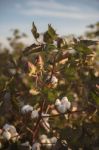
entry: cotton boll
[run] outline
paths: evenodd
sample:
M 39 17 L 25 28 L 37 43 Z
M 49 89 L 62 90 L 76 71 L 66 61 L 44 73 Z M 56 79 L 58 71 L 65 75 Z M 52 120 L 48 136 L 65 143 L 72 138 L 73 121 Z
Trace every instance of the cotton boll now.
M 17 133 L 16 136 L 12 138 L 12 141 L 15 142 L 19 140 L 19 137 Z
M 15 128 L 15 127 L 12 129 L 8 131 L 10 132 L 12 137 L 11 137 L 13 142 L 17 141 L 19 138 L 20 137 Z
M 12 125 L 10 125 L 9 131 L 13 136 L 16 132 L 17 134 L 16 128 Z
M 27 141 L 21 144 L 22 148 L 20 149 L 24 148 L 25 149 L 31 150 L 32 147 L 31 146 L 29 142 L 30 141 Z
M 10 140 L 11 138 L 11 133 L 6 130 L 7 131 L 4 131 L 2 135 L 5 140 Z
M 29 113 L 27 112 L 32 112 L 33 111 L 33 107 L 32 106 L 27 104 L 28 105 L 24 105 L 21 109 L 22 114 Z
M 52 148 L 52 144 L 49 138 L 48 140 L 47 138 L 46 143 L 46 147 L 47 149 L 51 149 Z
M 48 136 L 44 134 L 39 137 L 40 140 L 48 138 L 46 137 Z
M 12 125 L 6 124 L 3 126 L 4 134 L 4 135 L 8 135 L 9 138 L 11 136 L 12 141 L 15 142 L 19 137 L 15 127 Z M 6 133 L 5 134 L 5 132 L 6 132 Z
M 58 82 L 58 79 L 54 76 L 52 76 L 51 81 L 52 84 L 54 84 Z
M 58 99 L 56 99 L 55 105 L 57 109 L 60 113 L 65 113 L 69 108 L 70 110 L 71 104 L 70 102 L 69 102 L 67 97 L 63 97 L 61 100 L 61 101 Z
M 18 133 L 17 132 L 13 132 L 11 135 L 12 137 L 11 138 L 13 142 L 19 141 L 18 140 L 20 137 Z M 11 133 L 11 132 L 10 131 L 10 133 Z
M 37 110 L 33 110 L 35 111 L 32 111 L 31 116 L 32 119 L 38 118 L 39 114 Z
M 66 108 L 69 109 L 70 109 L 71 105 L 72 104 L 68 101 L 66 104 Z
M 51 75 L 53 76 L 49 75 L 48 76 L 46 80 L 47 82 L 48 80 L 51 84 L 54 89 L 57 85 L 58 81 L 59 80 L 55 77 L 57 76 Z
M 67 97 L 63 97 L 61 100 L 61 104 L 62 103 L 68 102 L 68 98 Z
M 71 103 L 69 102 L 67 97 L 63 97 L 61 100 L 61 104 L 65 106 L 67 111 L 67 109 L 70 109 L 71 105 Z
M 40 143 L 37 143 L 37 142 L 32 145 L 32 150 L 40 150 L 40 145 L 41 147 Z
M 62 104 L 61 103 L 59 99 L 56 99 L 55 105 L 57 106 Z
M 52 137 L 50 140 L 53 145 L 57 142 L 57 138 L 56 137 Z
M 42 139 L 41 142 L 41 144 L 45 144 L 47 139 Z
M 10 129 L 10 125 L 9 124 L 5 124 L 3 127 L 3 129 L 8 131 Z
M 13 137 L 17 132 L 16 129 L 13 125 L 6 124 L 3 126 L 3 130 L 8 131 L 10 132 Z
M 40 141 L 42 144 L 46 143 L 47 137 L 47 136 L 43 134 L 44 135 L 42 135 L 39 137 Z
M 66 106 L 62 104 L 61 103 L 58 107 L 57 105 L 57 110 L 61 113 L 65 113 L 67 109 L 66 110 Z
M 66 107 L 66 109 L 70 109 L 71 105 L 71 103 L 69 102 L 67 97 L 64 97 L 61 99 L 61 103 L 65 105 Z

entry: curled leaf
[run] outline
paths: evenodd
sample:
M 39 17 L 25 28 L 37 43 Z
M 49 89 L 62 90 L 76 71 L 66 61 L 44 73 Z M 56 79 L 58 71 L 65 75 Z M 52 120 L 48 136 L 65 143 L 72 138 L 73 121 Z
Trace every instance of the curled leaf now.
M 36 66 L 30 62 L 28 61 L 29 72 L 29 76 L 32 76 L 36 74 Z
M 38 34 L 37 29 L 34 23 L 34 21 L 32 25 L 32 30 L 31 31 L 35 39 L 37 39 L 39 36 L 39 32 Z

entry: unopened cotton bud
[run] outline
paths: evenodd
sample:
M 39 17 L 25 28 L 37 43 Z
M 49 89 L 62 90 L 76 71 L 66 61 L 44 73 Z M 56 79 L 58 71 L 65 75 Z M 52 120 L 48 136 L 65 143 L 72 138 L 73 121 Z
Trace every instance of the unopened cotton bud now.
M 32 112 L 33 111 L 33 107 L 32 106 L 27 104 L 28 105 L 24 105 L 21 109 L 22 114 L 29 113 L 27 112 Z
M 2 134 L 4 139 L 6 140 L 10 140 L 11 138 L 11 133 L 7 131 L 4 131 L 3 134 Z

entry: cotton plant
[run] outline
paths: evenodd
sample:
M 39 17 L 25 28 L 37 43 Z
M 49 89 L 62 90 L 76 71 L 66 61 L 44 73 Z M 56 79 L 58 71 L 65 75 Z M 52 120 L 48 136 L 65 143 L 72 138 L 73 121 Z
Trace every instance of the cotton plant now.
M 63 97 L 60 101 L 60 99 L 56 99 L 55 104 L 55 106 L 59 113 L 64 113 L 68 110 L 70 109 L 71 105 L 71 103 L 69 102 L 67 97 Z
M 58 37 L 55 30 L 53 29 L 51 25 L 48 25 L 48 30 L 42 34 L 42 40 L 39 34 L 34 23 L 33 22 L 33 27 L 32 32 L 36 42 L 31 45 L 21 52 L 21 57 L 15 57 L 14 53 L 14 58 L 10 55 L 14 70 L 9 69 L 11 78 L 7 77 L 8 81 L 4 76 L 4 82 L 6 83 L 4 87 L 3 93 L 0 92 L 0 95 L 3 95 L 4 102 L 10 101 L 15 109 L 11 109 L 11 111 L 6 115 L 15 114 L 15 118 L 13 120 L 11 116 L 11 118 L 13 125 L 8 123 L 4 124 L 4 125 L 0 131 L 0 143 L 3 145 L 3 142 L 8 142 L 10 146 L 12 141 L 22 146 L 24 150 L 26 146 L 33 150 L 52 149 L 56 150 L 55 146 L 60 142 L 62 146 L 62 140 L 68 139 L 68 142 L 66 146 L 68 146 L 72 147 L 72 143 L 76 141 L 73 137 L 72 131 L 76 132 L 76 127 L 72 123 L 73 113 L 78 116 L 77 111 L 79 112 L 78 108 L 73 106 L 73 101 L 71 108 L 71 103 L 65 95 L 61 98 L 58 98 L 65 93 L 65 94 L 73 96 L 73 93 L 76 92 L 75 86 L 77 82 L 77 102 L 81 95 L 81 99 L 86 98 L 82 94 L 84 88 L 88 87 L 90 82 L 87 82 L 88 86 L 86 86 L 84 79 L 80 77 L 87 73 L 86 80 L 90 74 L 90 78 L 88 81 L 96 77 L 92 76 L 93 72 L 92 73 L 93 67 L 89 64 L 90 56 L 89 55 L 90 51 L 89 49 L 83 41 L 78 40 L 71 37 L 71 39 L 67 38 Z M 94 91 L 94 87 L 99 89 L 95 79 L 95 85 L 90 88 Z M 69 121 L 65 121 L 64 117 L 59 117 L 61 116 L 69 117 Z M 87 122 L 90 123 L 89 116 L 89 112 L 88 114 Z M 93 99 L 98 97 L 92 93 Z M 5 122 L 10 121 L 8 115 Z M 16 84 L 16 81 L 23 81 L 18 84 Z M 0 100 L 0 109 L 3 105 Z M 95 105 L 94 112 L 96 112 L 97 108 Z M 25 105 L 24 99 L 28 101 Z M 22 60 L 25 56 L 27 60 Z M 83 129 L 83 123 L 80 123 Z M 75 138 L 79 141 L 79 137 Z M 99 66 L 97 61 L 96 66 Z M 13 91 L 11 86 L 14 86 Z M 90 89 L 87 93 L 90 94 Z M 62 118 L 64 120 L 58 120 Z M 67 115 L 70 113 L 72 115 Z M 58 149 L 63 149 L 59 147 Z M 81 65 L 82 71 L 80 68 Z M 92 60 L 91 64 L 93 64 Z M 0 123 L 2 119 L 1 117 Z M 68 132 L 64 131 L 68 130 Z M 69 139 L 69 135 L 71 135 Z M 2 141 L 2 137 L 4 141 Z M 84 114 L 86 110 L 85 109 Z
M 58 78 L 54 75 L 48 75 L 46 81 L 50 84 L 52 84 L 50 85 L 54 88 L 57 87 L 58 82 Z
M 38 110 L 34 109 L 33 108 L 32 106 L 27 104 L 28 105 L 24 105 L 21 109 L 21 113 L 24 115 L 28 113 L 32 114 L 30 116 L 31 119 L 36 119 L 34 120 L 38 119 L 39 115 L 40 115 Z M 49 114 L 45 113 L 42 113 L 41 115 L 42 119 L 41 122 L 41 126 L 48 132 L 50 132 L 50 125 L 48 121 L 49 119 Z M 46 116 L 47 116 L 47 117 L 46 118 Z
M 10 139 L 14 142 L 18 140 L 20 136 L 19 135 L 17 131 L 16 130 L 15 126 L 9 124 L 5 124 L 3 127 L 3 131 L 2 135 L 5 140 L 10 140 Z

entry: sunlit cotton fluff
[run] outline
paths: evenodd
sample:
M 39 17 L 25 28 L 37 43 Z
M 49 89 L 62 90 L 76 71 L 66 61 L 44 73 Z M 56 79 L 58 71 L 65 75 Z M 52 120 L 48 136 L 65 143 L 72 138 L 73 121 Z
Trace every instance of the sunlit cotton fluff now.
M 56 76 L 53 75 L 51 79 L 51 83 L 54 84 L 56 84 L 58 82 L 58 78 L 57 80 Z
M 21 113 L 24 114 L 29 113 L 27 112 L 32 112 L 33 111 L 33 107 L 32 106 L 27 104 L 28 105 L 24 105 L 21 109 Z
M 58 80 L 56 76 L 54 75 L 53 74 L 51 78 L 51 75 L 48 75 L 47 80 L 48 81 L 49 79 L 52 84 L 57 84 Z
M 63 97 L 60 101 L 60 99 L 56 99 L 55 105 L 57 110 L 61 113 L 65 113 L 69 108 L 70 110 L 71 104 L 70 102 L 69 102 L 67 97 Z
M 14 143 L 18 138 L 19 140 L 19 135 L 16 130 L 16 129 L 13 125 L 7 124 L 6 123 L 3 127 L 4 132 L 3 133 L 3 137 L 7 140 L 13 139 L 12 140 Z
M 40 136 L 39 139 L 41 144 L 48 149 L 51 149 L 53 145 L 57 142 L 57 138 L 56 137 L 48 138 L 47 135 L 44 134 Z
M 8 131 L 4 131 L 2 135 L 5 140 L 10 140 L 11 138 L 11 133 Z
M 32 145 L 32 150 L 40 150 L 40 145 L 41 147 L 40 143 L 36 142 Z
M 33 119 L 38 118 L 39 114 L 37 110 L 33 110 L 31 114 L 31 118 Z

